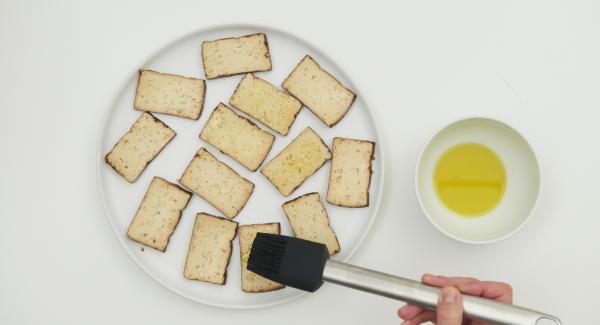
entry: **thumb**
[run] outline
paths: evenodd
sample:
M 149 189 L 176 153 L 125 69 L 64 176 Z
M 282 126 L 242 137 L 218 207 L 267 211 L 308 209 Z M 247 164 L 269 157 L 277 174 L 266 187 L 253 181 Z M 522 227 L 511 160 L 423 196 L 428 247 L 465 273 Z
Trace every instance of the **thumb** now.
M 459 290 L 454 287 L 446 287 L 441 290 L 438 301 L 436 312 L 437 325 L 458 325 L 462 324 L 463 312 L 462 298 Z

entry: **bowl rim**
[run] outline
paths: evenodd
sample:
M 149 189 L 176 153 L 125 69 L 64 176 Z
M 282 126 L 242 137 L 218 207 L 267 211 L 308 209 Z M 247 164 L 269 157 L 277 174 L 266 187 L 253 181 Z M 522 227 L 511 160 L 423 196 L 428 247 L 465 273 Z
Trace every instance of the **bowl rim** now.
M 539 158 L 532 145 L 523 134 L 506 122 L 500 119 L 493 117 L 478 115 L 470 115 L 461 118 L 455 119 L 441 127 L 430 137 L 422 148 L 416 160 L 414 179 L 414 185 L 415 191 L 419 205 L 423 213 L 432 225 L 439 231 L 449 237 L 460 242 L 471 244 L 480 245 L 496 243 L 508 238 L 524 227 L 532 217 L 538 206 L 540 199 L 543 181 Z M 441 133 L 447 129 L 457 124 L 471 120 L 481 120 L 488 121 L 499 124 L 506 127 L 519 136 L 531 151 L 536 166 L 539 179 L 535 201 L 533 203 L 527 215 L 521 223 L 509 232 L 501 236 L 487 240 L 473 240 L 462 238 L 446 230 L 433 220 L 425 208 L 419 189 L 419 174 L 422 162 L 422 157 L 425 152 L 430 146 L 433 140 Z

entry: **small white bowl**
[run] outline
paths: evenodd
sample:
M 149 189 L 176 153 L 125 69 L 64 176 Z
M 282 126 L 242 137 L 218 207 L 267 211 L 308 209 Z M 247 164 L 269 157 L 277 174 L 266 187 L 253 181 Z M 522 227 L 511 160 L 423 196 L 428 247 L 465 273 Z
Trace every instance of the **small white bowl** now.
M 538 201 L 541 182 L 541 177 L 538 161 L 532 148 L 522 135 L 506 124 L 495 119 L 475 117 L 461 120 L 452 123 L 440 130 L 425 146 L 418 158 L 415 175 L 415 186 L 418 200 L 425 214 L 431 223 L 439 230 L 450 237 L 463 242 L 475 244 L 482 244 L 496 242 L 508 237 L 514 233 L 524 225 L 533 212 Z M 433 182 L 433 176 L 436 163 L 444 152 L 455 145 L 467 142 L 479 143 L 490 148 L 499 156 L 503 163 L 507 174 L 507 183 L 504 195 L 500 203 L 492 210 L 483 216 L 475 218 L 464 217 L 450 210 L 441 202 L 436 193 Z

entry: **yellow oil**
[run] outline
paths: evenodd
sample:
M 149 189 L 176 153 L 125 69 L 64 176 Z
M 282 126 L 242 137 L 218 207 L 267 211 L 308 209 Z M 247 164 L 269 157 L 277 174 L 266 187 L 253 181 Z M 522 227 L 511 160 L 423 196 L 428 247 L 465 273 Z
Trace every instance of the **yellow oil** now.
M 451 210 L 464 217 L 480 217 L 494 209 L 502 199 L 505 192 L 507 179 L 504 165 L 496 153 L 486 146 L 475 143 L 463 143 L 454 146 L 449 149 L 440 157 L 435 168 L 433 182 L 439 199 Z
M 250 254 L 250 250 L 248 250 L 248 251 L 243 254 L 242 255 L 242 259 L 241 257 L 242 263 L 247 263 L 249 259 Z

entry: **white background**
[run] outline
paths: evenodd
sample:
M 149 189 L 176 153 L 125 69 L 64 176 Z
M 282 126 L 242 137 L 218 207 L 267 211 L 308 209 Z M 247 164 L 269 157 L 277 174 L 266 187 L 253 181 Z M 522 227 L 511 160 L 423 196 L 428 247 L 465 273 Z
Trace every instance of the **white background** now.
M 598 212 L 600 173 L 600 1 L 388 1 L 334 2 L 322 1 L 242 1 L 235 3 L 216 1 L 60 2 L 0 1 L 0 324 L 142 323 L 147 324 L 319 324 L 396 324 L 398 302 L 328 285 L 316 293 L 286 305 L 262 310 L 244 311 L 209 308 L 172 294 L 141 271 L 123 250 L 103 214 L 95 179 L 96 142 L 101 122 L 109 101 L 126 75 L 162 45 L 183 34 L 213 24 L 231 22 L 257 22 L 284 29 L 312 42 L 338 62 L 367 98 L 380 129 L 386 160 L 386 184 L 379 217 L 364 245 L 351 261 L 357 264 L 415 278 L 424 272 L 467 275 L 510 282 L 515 288 L 515 302 L 559 315 L 566 324 L 600 324 L 597 308 L 600 292 L 600 216 Z M 423 144 L 439 128 L 450 121 L 469 115 L 482 115 L 503 119 L 525 134 L 540 157 L 543 179 L 542 197 L 535 215 L 523 229 L 505 241 L 487 246 L 473 246 L 450 240 L 432 227 L 420 211 L 413 189 L 414 162 Z

